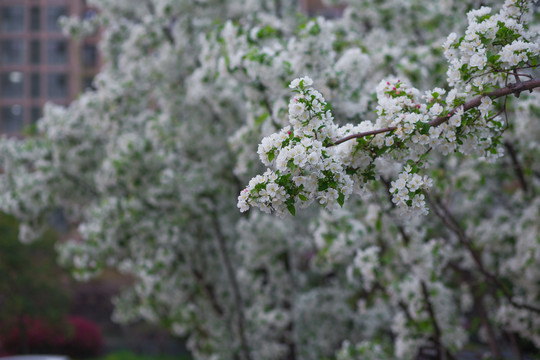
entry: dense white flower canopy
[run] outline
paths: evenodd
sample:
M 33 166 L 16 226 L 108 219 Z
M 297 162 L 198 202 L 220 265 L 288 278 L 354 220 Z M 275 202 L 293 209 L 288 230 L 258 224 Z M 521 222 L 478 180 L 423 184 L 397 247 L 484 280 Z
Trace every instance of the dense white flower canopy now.
M 449 360 L 472 342 L 496 356 L 527 341 L 540 349 L 540 162 L 540 82 L 538 73 L 540 16 L 531 1 L 396 1 L 342 0 L 343 16 L 333 19 L 300 15 L 297 1 L 208 0 L 90 0 L 100 11 L 91 22 L 65 18 L 63 28 L 74 36 L 84 36 L 101 26 L 104 67 L 95 80 L 95 90 L 86 92 L 66 108 L 47 104 L 36 135 L 20 140 L 3 138 L 0 142 L 0 209 L 22 220 L 22 241 L 32 241 L 59 208 L 77 233 L 76 239 L 58 245 L 61 260 L 81 280 L 97 275 L 106 267 L 135 276 L 137 283 L 116 299 L 116 321 L 154 321 L 189 339 L 188 344 L 196 359 L 411 359 L 427 349 Z

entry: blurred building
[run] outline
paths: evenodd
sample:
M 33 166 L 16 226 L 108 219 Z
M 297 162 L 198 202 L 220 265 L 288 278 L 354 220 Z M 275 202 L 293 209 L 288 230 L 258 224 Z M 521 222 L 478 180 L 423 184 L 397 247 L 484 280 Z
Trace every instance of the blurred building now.
M 58 21 L 61 16 L 77 15 L 86 18 L 96 15 L 95 11 L 87 7 L 85 0 L 0 0 L 0 134 L 19 135 L 25 126 L 33 124 L 41 117 L 43 105 L 48 101 L 63 105 L 67 105 L 83 90 L 91 85 L 92 79 L 98 71 L 99 59 L 97 48 L 98 34 L 81 41 L 70 40 L 62 34 Z
M 300 0 L 300 6 L 303 12 L 307 15 L 311 17 L 318 16 L 322 16 L 326 18 L 337 18 L 342 16 L 345 6 L 338 1 L 337 0 L 337 5 L 325 5 L 322 0 Z

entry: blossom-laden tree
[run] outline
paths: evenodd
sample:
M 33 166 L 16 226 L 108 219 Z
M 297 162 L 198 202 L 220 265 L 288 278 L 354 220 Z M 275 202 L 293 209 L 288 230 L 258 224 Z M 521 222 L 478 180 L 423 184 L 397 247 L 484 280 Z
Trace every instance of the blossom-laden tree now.
M 121 322 L 140 318 L 167 326 L 177 335 L 189 335 L 189 346 L 197 359 L 408 359 L 428 354 L 452 360 L 470 342 L 482 344 L 497 358 L 508 348 L 521 357 L 524 343 L 540 349 L 540 250 L 539 237 L 540 143 L 538 76 L 534 69 L 539 61 L 538 15 L 531 1 L 380 1 L 350 0 L 339 19 L 304 18 L 294 1 L 214 0 L 92 0 L 100 15 L 90 21 L 64 20 L 65 30 L 78 37 L 103 27 L 101 49 L 106 61 L 92 91 L 84 93 L 66 109 L 48 104 L 37 135 L 24 140 L 4 139 L 0 142 L 1 175 L 0 208 L 22 220 L 21 240 L 30 241 L 39 233 L 49 214 L 61 208 L 83 239 L 59 245 L 60 259 L 82 280 L 109 266 L 137 277 L 136 285 L 117 299 L 115 318 Z M 240 214 L 253 205 L 280 217 L 255 212 Z M 315 200 L 330 210 L 312 207 L 298 212 Z

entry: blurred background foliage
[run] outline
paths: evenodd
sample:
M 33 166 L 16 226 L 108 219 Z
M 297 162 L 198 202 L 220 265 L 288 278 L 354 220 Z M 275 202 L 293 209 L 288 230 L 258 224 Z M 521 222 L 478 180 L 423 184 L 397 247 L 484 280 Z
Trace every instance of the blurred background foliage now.
M 85 283 L 78 283 L 72 280 L 67 271 L 57 266 L 55 244 L 61 240 L 61 235 L 52 229 L 47 230 L 40 239 L 29 244 L 21 243 L 18 238 L 19 224 L 13 217 L 0 212 L 0 356 L 20 354 L 58 354 L 67 355 L 74 359 L 88 358 L 110 360 L 187 360 L 191 359 L 184 347 L 183 341 L 169 336 L 162 330 L 143 323 L 128 327 L 114 324 L 110 320 L 112 308 L 111 299 L 126 280 L 113 273 L 105 272 L 101 278 Z
M 66 289 L 69 279 L 61 270 L 56 263 L 56 255 L 54 249 L 54 244 L 58 239 L 58 235 L 52 230 L 46 231 L 40 240 L 29 244 L 22 244 L 18 239 L 18 223 L 13 217 L 0 213 L 0 273 L 2 277 L 0 284 L 0 334 L 4 337 L 17 330 L 21 339 L 20 351 L 27 352 L 31 351 L 28 337 L 34 320 L 52 324 L 57 324 L 58 328 L 53 330 L 61 332 L 65 330 L 65 319 L 69 310 L 69 294 Z

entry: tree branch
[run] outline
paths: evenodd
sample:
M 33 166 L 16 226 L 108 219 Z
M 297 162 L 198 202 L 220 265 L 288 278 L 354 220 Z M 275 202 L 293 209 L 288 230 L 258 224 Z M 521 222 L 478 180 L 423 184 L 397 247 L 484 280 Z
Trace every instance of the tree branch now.
M 429 293 L 426 285 L 424 281 L 421 281 L 420 284 L 421 284 L 422 294 L 427 307 L 427 310 L 431 320 L 433 328 L 434 341 L 438 349 L 440 355 L 444 360 L 447 357 L 452 360 L 456 360 L 452 353 L 445 347 L 441 341 L 441 337 L 442 333 L 439 325 L 431 302 Z
M 97 197 L 98 195 L 98 191 L 90 184 L 70 173 L 68 171 L 62 170 L 61 173 L 69 180 L 73 183 L 83 188 L 91 194 L 92 196 Z
M 190 269 L 194 277 L 201 286 L 206 293 L 210 302 L 212 306 L 216 312 L 220 317 L 224 315 L 224 311 L 222 307 L 217 300 L 216 294 L 212 285 L 206 282 L 202 273 L 198 270 L 192 267 Z
M 531 305 L 515 301 L 510 291 L 501 281 L 497 276 L 491 273 L 486 269 L 480 256 L 473 246 L 472 241 L 466 234 L 452 214 L 440 201 L 434 200 L 426 193 L 426 198 L 433 208 L 434 212 L 449 229 L 455 233 L 462 244 L 467 249 L 478 269 L 486 278 L 488 280 L 498 288 L 510 304 L 517 308 L 532 311 L 536 313 L 540 313 L 540 308 L 536 306 Z
M 527 193 L 529 188 L 522 168 L 520 163 L 517 157 L 517 155 L 516 151 L 514 147 L 510 142 L 506 141 L 505 140 L 504 145 L 508 152 L 512 161 L 514 171 L 516 174 L 519 180 L 521 186 L 524 192 Z
M 175 39 L 172 33 L 172 32 L 171 28 L 175 20 L 174 17 L 169 24 L 162 27 L 163 32 L 168 42 L 172 44 L 173 46 L 175 43 Z M 147 0 L 146 3 L 148 11 L 153 15 L 155 15 L 155 7 L 151 0 Z
M 237 311 L 237 325 L 240 338 L 241 350 L 242 351 L 244 360 L 251 360 L 251 357 L 247 341 L 245 330 L 244 305 L 235 273 L 226 244 L 225 236 L 223 234 L 219 220 L 215 211 L 212 211 L 211 215 L 214 229 L 215 230 L 218 246 L 232 290 L 233 296 Z
M 430 126 L 435 127 L 447 122 L 459 109 L 463 109 L 464 112 L 477 107 L 481 104 L 482 98 L 487 97 L 494 99 L 513 94 L 517 97 L 521 92 L 526 91 L 532 92 L 533 89 L 540 87 L 540 79 L 534 79 L 525 82 L 513 83 L 507 86 L 479 96 L 453 109 L 445 116 L 438 117 L 428 122 Z M 361 138 L 382 133 L 394 131 L 398 127 L 388 127 L 380 129 L 349 135 L 326 146 L 328 147 L 335 146 L 347 141 L 357 138 Z
M 516 340 L 515 336 L 512 331 L 507 331 L 507 334 L 510 339 L 512 347 L 513 350 L 517 358 L 517 360 L 524 360 L 524 358 L 520 348 Z
M 493 356 L 498 359 L 502 359 L 502 353 L 496 339 L 495 332 L 492 325 L 487 313 L 483 297 L 483 294 L 474 294 L 475 308 L 479 315 L 482 323 L 487 333 L 490 350 Z
M 437 347 L 437 353 L 439 359 L 440 355 L 447 356 L 451 360 L 455 360 L 455 358 L 447 348 L 439 341 L 440 337 L 440 331 L 437 323 L 435 319 L 434 321 L 437 326 L 437 330 L 434 329 L 434 331 L 438 331 L 438 335 L 435 335 L 433 341 Z M 408 310 L 407 304 L 401 300 L 398 303 L 398 305 L 405 315 L 408 321 L 412 324 L 418 329 L 419 329 L 418 323 L 411 315 Z M 430 315 L 430 317 L 433 313 L 432 309 Z M 428 307 L 431 308 L 431 304 L 429 304 Z M 424 285 L 423 281 L 421 285 Z M 422 348 L 420 348 L 419 351 L 420 352 Z M 432 321 L 434 318 L 432 316 Z M 445 359 L 447 358 L 442 358 Z

